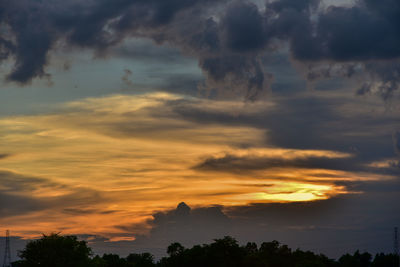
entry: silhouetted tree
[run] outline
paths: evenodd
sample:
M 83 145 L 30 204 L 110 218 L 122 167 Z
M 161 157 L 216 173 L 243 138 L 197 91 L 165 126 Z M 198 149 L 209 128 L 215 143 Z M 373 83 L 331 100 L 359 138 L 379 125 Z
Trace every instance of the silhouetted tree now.
M 106 265 L 104 266 L 109 267 L 126 267 L 128 266 L 126 261 L 124 258 L 120 258 L 120 256 L 116 254 L 104 254 L 102 258 Z
M 126 259 L 129 267 L 150 267 L 155 266 L 154 261 L 154 257 L 150 253 L 146 253 L 138 254 L 132 253 L 131 255 L 130 253 Z
M 62 236 L 58 234 L 52 234 L 50 235 L 45 235 L 40 239 L 28 242 L 24 250 L 20 251 L 19 255 L 22 260 L 19 262 L 20 266 L 29 267 L 72 267 L 70 266 L 79 267 L 87 267 L 90 263 L 91 250 L 87 245 L 85 241 L 78 241 L 76 236 Z
M 241 266 L 242 259 L 245 253 L 239 246 L 236 240 L 230 236 L 226 236 L 221 239 L 217 239 L 211 244 L 209 248 L 209 252 L 211 257 L 211 261 L 216 264 L 213 266 L 233 266 L 231 267 L 237 266 Z
M 190 249 L 185 249 L 178 253 L 169 253 L 171 256 L 163 258 L 159 261 L 158 266 L 165 267 L 184 267 L 188 266 L 193 267 L 218 267 L 222 266 L 237 267 L 324 267 L 334 267 L 338 266 L 336 262 L 323 255 L 316 255 L 311 252 L 304 252 L 300 250 L 292 251 L 285 245 L 281 245 L 276 241 L 262 243 L 259 250 L 256 243 L 248 243 L 244 246 L 239 246 L 236 240 L 231 237 L 225 237 L 222 239 L 216 239 L 212 244 L 197 245 Z M 171 252 L 177 250 L 170 249 Z M 176 245 L 171 247 L 177 247 Z
M 184 251 L 184 247 L 179 243 L 175 242 L 168 246 L 167 250 L 167 254 L 171 256 L 169 257 L 174 257 L 180 254 Z
M 221 239 L 216 239 L 210 244 L 196 245 L 191 248 L 185 248 L 179 243 L 172 243 L 167 249 L 168 256 L 155 263 L 153 256 L 149 253 L 131 253 L 125 259 L 116 254 L 105 254 L 101 257 L 97 255 L 90 260 L 91 250 L 84 241 L 79 241 L 73 236 L 61 236 L 56 233 L 48 236 L 44 235 L 41 239 L 28 242 L 25 249 L 19 253 L 22 260 L 12 263 L 13 267 L 107 267 L 228 267 L 398 267 L 399 257 L 393 254 L 377 254 L 372 262 L 372 254 L 356 251 L 353 255 L 345 254 L 337 261 L 330 259 L 324 255 L 318 255 L 311 252 L 298 249 L 293 251 L 287 246 L 281 244 L 277 241 L 265 242 L 259 247 L 254 243 L 248 243 L 244 246 L 240 246 L 234 238 L 227 236 Z
M 371 263 L 372 255 L 366 252 L 361 254 L 358 250 L 353 254 L 355 255 L 346 254 L 342 256 L 339 260 L 339 263 L 341 267 L 370 267 Z
M 280 243 L 275 240 L 271 242 L 265 242 L 261 244 L 260 251 L 261 260 L 265 265 L 266 266 L 274 266 L 278 267 L 293 266 L 293 262 L 291 250 L 285 245 L 280 246 Z
M 324 255 L 317 255 L 312 252 L 308 251 L 305 252 L 298 249 L 297 250 L 293 252 L 292 260 L 294 264 L 293 266 L 300 267 L 332 267 L 337 266 L 337 264 L 334 260 L 330 259 Z
M 371 266 L 374 267 L 398 267 L 399 265 L 399 256 L 394 254 L 388 254 L 386 255 L 382 253 L 378 254 L 376 254 Z
M 106 267 L 107 265 L 106 261 L 101 257 L 97 255 L 92 259 L 91 264 L 90 266 L 97 267 Z

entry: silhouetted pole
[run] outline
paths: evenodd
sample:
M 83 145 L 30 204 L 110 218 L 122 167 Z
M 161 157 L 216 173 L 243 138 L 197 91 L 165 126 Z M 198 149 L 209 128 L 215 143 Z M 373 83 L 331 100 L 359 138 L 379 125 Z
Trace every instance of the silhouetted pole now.
M 399 255 L 399 250 L 398 235 L 398 229 L 396 226 L 394 229 L 394 244 L 393 249 L 395 250 L 393 250 L 395 255 Z
M 11 260 L 10 245 L 9 230 L 6 230 L 6 241 L 4 257 L 3 267 L 11 267 Z
M 400 265 L 399 248 L 398 230 L 398 229 L 396 226 L 394 229 L 394 245 L 393 247 L 394 251 L 393 251 L 395 256 L 396 255 L 399 261 L 399 267 Z

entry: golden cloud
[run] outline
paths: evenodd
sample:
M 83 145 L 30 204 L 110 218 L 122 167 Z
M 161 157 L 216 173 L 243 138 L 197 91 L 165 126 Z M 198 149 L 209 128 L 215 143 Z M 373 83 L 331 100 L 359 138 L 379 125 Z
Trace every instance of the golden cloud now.
M 17 186 L 11 191 L 0 186 L 0 194 L 24 196 L 27 201 L 38 201 L 38 209 L 0 219 L 0 227 L 13 226 L 14 233 L 29 237 L 43 232 L 54 231 L 93 234 L 118 233 L 122 231 L 115 225 L 128 224 L 138 224 L 137 233 L 142 233 L 148 229 L 145 222 L 154 211 L 174 207 L 178 202 L 185 201 L 194 206 L 202 206 L 216 204 L 228 206 L 260 202 L 282 202 L 319 200 L 350 192 L 344 185 L 336 185 L 336 181 L 351 181 L 378 178 L 371 175 L 339 170 L 299 166 L 279 167 L 246 172 L 216 172 L 193 168 L 208 158 L 221 158 L 225 155 L 233 155 L 239 159 L 248 157 L 287 160 L 294 161 L 307 158 L 342 159 L 352 158 L 351 154 L 333 151 L 284 149 L 268 146 L 268 134 L 265 130 L 237 124 L 207 123 L 189 119 L 176 112 L 176 106 L 190 107 L 200 112 L 210 112 L 235 116 L 268 111 L 274 104 L 269 102 L 245 103 L 230 101 L 216 103 L 211 100 L 197 100 L 177 95 L 162 93 L 140 95 L 116 95 L 99 98 L 91 98 L 68 103 L 48 114 L 0 118 L 0 150 L 2 154 L 13 155 L 1 158 L 0 169 L 31 179 L 43 179 L 29 190 Z

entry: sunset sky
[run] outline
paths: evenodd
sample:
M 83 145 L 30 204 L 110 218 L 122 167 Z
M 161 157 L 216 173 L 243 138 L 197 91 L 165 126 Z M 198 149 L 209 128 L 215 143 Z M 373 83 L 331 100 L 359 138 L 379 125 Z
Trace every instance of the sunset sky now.
M 228 235 L 236 237 L 240 242 L 277 240 L 295 248 L 310 249 L 332 257 L 358 249 L 373 252 L 392 252 L 392 229 L 400 224 L 400 2 L 396 0 L 329 1 L 325 0 L 184 0 L 0 0 L 0 231 L 11 230 L 14 245 L 13 258 L 24 241 L 51 232 L 78 235 L 99 253 L 106 251 L 124 254 L 135 251 L 148 251 L 161 256 L 168 244 L 177 240 L 188 246 Z M 0 238 L 0 258 L 3 252 L 4 238 Z

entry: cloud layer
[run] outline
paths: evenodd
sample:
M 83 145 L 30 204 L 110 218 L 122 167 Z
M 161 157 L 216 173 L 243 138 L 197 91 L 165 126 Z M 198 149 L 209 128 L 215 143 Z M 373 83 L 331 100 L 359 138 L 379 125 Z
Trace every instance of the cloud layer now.
M 400 40 L 398 20 L 400 10 L 395 0 L 386 1 L 384 5 L 378 0 L 362 0 L 351 6 L 324 6 L 319 0 L 308 0 L 294 1 L 280 0 L 266 3 L 263 8 L 250 1 L 221 1 L 194 0 L 182 2 L 173 0 L 163 1 L 120 0 L 116 1 L 72 1 L 66 2 L 55 0 L 49 2 L 17 0 L 10 3 L 5 1 L 1 2 L 0 60 L 12 59 L 13 67 L 5 79 L 25 84 L 37 77 L 48 77 L 45 67 L 49 64 L 52 51 L 63 49 L 92 49 L 96 56 L 105 56 L 123 41 L 133 37 L 148 38 L 160 44 L 168 44 L 178 48 L 187 55 L 197 58 L 199 65 L 207 77 L 206 86 L 210 89 L 218 89 L 241 92 L 249 99 L 255 99 L 272 81 L 272 75 L 267 73 L 262 61 L 264 56 L 289 47 L 293 59 L 302 63 L 304 69 L 310 68 L 309 79 L 339 75 L 347 76 L 362 75 L 364 82 L 359 87 L 358 94 L 377 93 L 387 100 L 398 91 Z
M 143 234 L 152 226 L 145 222 L 155 210 L 165 210 L 184 200 L 198 207 L 216 204 L 227 207 L 252 203 L 307 201 L 328 199 L 340 195 L 367 192 L 361 185 L 374 181 L 388 182 L 399 176 L 397 153 L 397 134 L 390 134 L 397 121 L 396 114 L 377 113 L 374 120 L 367 111 L 373 103 L 356 105 L 352 102 L 341 101 L 340 109 L 335 99 L 329 99 L 335 105 L 326 105 L 327 99 L 311 97 L 315 103 L 317 117 L 292 116 L 304 112 L 302 102 L 310 96 L 283 101 L 279 98 L 255 103 L 244 103 L 240 101 L 216 101 L 163 93 L 139 95 L 115 95 L 99 98 L 90 98 L 66 103 L 52 112 L 27 116 L 4 117 L 0 119 L 0 151 L 9 156 L 1 158 L 0 189 L 2 225 L 13 223 L 15 231 L 24 236 L 33 236 L 48 229 L 60 230 L 66 233 L 107 234 L 110 239 L 134 238 L 136 234 Z M 130 233 L 117 225 L 130 225 Z M 101 218 L 104 224 L 92 224 Z M 58 218 L 63 218 L 61 228 Z

